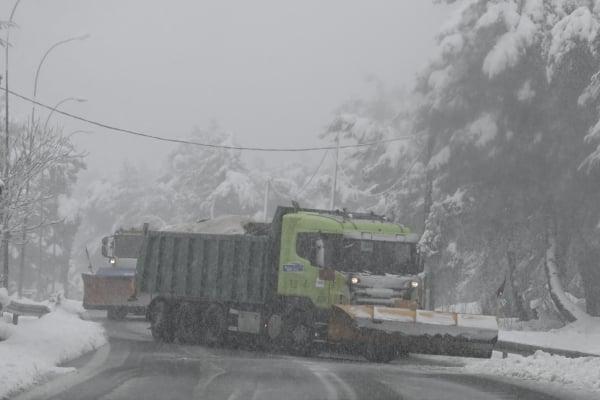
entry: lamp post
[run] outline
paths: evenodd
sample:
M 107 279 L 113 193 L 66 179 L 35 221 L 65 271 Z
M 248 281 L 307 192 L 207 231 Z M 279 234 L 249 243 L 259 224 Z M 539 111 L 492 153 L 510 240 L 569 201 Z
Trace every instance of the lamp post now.
M 73 41 L 87 39 L 90 35 L 82 35 L 62 40 L 55 43 L 48 48 L 43 55 L 38 65 L 35 76 L 34 83 L 33 101 L 31 114 L 30 133 L 30 144 L 33 140 L 36 132 L 35 115 L 35 102 L 37 99 L 37 91 L 40 72 L 43 65 L 50 53 L 58 47 Z M 22 243 L 21 245 L 20 258 L 18 288 L 19 296 L 21 295 L 22 291 L 25 258 L 26 238 L 26 228 L 28 219 L 27 214 L 23 218 Z M 41 249 L 43 229 L 43 202 L 40 196 L 40 205 L 41 209 L 40 218 L 40 229 L 39 236 L 40 252 L 38 270 L 38 289 L 41 289 L 41 273 L 42 249 Z M 29 196 L 30 186 L 30 181 L 28 178 L 25 188 L 25 196 Z M 43 179 L 43 171 L 42 169 L 40 184 Z M 40 195 L 42 189 L 40 185 Z M 38 296 L 40 294 L 38 290 Z
M 21 0 L 17 0 L 12 9 L 6 29 L 5 56 L 5 74 L 4 78 L 5 90 L 5 134 L 4 153 L 3 176 L 3 184 L 2 193 L 0 199 L 0 206 L 2 206 L 1 222 L 2 224 L 2 245 L 3 263 L 2 286 L 8 289 L 9 260 L 8 251 L 10 236 L 8 231 L 9 209 L 9 180 L 8 178 L 10 165 L 9 160 L 10 153 L 9 148 L 9 82 L 8 78 L 10 29 L 12 25 L 14 14 Z
M 53 107 L 46 120 L 43 127 L 43 132 L 46 132 L 47 127 L 51 117 L 56 110 L 64 103 L 65 103 L 69 101 L 75 101 L 80 103 L 87 102 L 87 99 L 74 97 L 69 97 L 60 101 Z
M 48 56 L 53 50 L 62 45 L 73 41 L 84 40 L 90 37 L 90 34 L 83 35 L 74 37 L 59 41 L 55 43 L 47 49 L 39 63 L 37 68 L 34 83 L 33 101 L 37 100 L 37 88 L 39 76 L 42 66 Z M 35 103 L 33 103 L 32 108 L 32 112 L 31 121 L 33 126 L 35 119 Z
M 41 277 L 41 268 L 43 256 L 43 252 L 42 248 L 43 242 L 43 235 L 44 229 L 43 225 L 44 213 L 44 202 L 42 194 L 43 185 L 44 177 L 44 171 L 42 170 L 40 177 L 40 228 L 38 241 L 39 251 L 38 257 L 39 263 L 38 270 L 39 280 Z M 69 97 L 60 101 L 53 107 L 46 120 L 43 127 L 42 133 L 48 132 L 46 130 L 51 117 L 56 110 L 63 104 L 69 101 L 75 101 L 81 103 L 86 102 L 87 99 L 73 97 Z M 54 249 L 55 252 L 55 246 Z
M 330 202 L 330 210 L 334 210 L 336 198 L 336 191 L 337 181 L 339 157 L 339 131 L 336 136 L 336 145 L 335 160 L 334 173 L 332 181 L 331 193 Z

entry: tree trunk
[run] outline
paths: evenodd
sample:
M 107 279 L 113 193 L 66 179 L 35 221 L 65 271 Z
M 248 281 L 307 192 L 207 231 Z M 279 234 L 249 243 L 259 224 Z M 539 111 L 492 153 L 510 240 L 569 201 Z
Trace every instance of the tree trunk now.
M 523 301 L 521 296 L 518 282 L 515 277 L 516 263 L 516 256 L 514 251 L 507 251 L 508 277 L 508 281 L 510 286 L 508 291 L 507 291 L 510 295 L 510 303 L 512 303 L 514 308 L 514 312 L 519 319 L 523 321 L 529 320 L 529 314 L 523 304 Z
M 582 279 L 584 292 L 586 303 L 586 310 L 588 314 L 595 316 L 600 316 L 600 249 L 592 247 L 586 244 L 580 263 L 579 269 Z
M 25 258 L 26 244 L 27 236 L 26 227 L 28 223 L 28 219 L 26 215 L 23 219 L 23 227 L 21 237 L 21 246 L 19 257 L 19 261 L 18 284 L 18 293 L 19 299 L 22 295 L 23 283 L 23 279 L 25 267 Z
M 3 266 L 3 274 L 2 287 L 8 289 L 9 277 L 9 248 L 10 234 L 6 225 L 3 227 L 2 242 Z
M 556 224 L 549 216 L 546 221 L 547 248 L 545 260 L 545 267 L 548 279 L 550 294 L 552 300 L 564 319 L 570 322 L 577 320 L 586 319 L 588 315 L 571 302 L 565 294 L 560 280 L 559 271 L 556 261 Z
M 421 264 L 420 267 L 426 272 L 427 278 L 427 284 L 425 291 L 424 308 L 431 310 L 435 309 L 434 282 L 434 267 L 435 261 L 430 259 L 426 264 L 426 257 L 422 254 L 419 260 Z M 423 224 L 424 230 L 427 229 L 427 222 L 430 215 L 433 202 L 433 171 L 427 168 L 424 197 L 424 209 Z M 424 164 L 427 166 L 432 157 L 435 141 L 434 135 L 430 133 L 427 142 L 427 148 L 425 154 L 426 158 Z

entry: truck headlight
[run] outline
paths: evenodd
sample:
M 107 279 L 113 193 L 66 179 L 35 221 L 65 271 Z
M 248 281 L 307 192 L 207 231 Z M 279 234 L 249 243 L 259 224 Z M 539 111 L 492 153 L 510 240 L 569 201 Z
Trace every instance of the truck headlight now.
M 411 287 L 413 288 L 417 288 L 419 286 L 419 282 L 417 281 L 411 281 Z
M 109 264 L 112 266 L 116 265 L 116 258 L 112 257 L 110 257 L 109 260 Z
M 359 283 L 359 281 L 360 281 L 358 277 L 353 276 L 353 278 L 352 276 L 350 280 L 351 282 L 351 283 L 355 285 Z

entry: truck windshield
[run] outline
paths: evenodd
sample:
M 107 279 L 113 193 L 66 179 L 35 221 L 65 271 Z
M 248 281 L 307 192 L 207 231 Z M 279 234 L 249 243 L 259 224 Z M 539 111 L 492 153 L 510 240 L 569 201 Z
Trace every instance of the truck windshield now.
M 415 260 L 415 244 L 392 242 L 358 240 L 354 239 L 343 239 L 340 253 L 342 262 L 338 269 L 347 272 L 369 272 L 375 274 L 382 274 L 386 273 L 395 274 L 415 274 L 419 272 Z
M 302 233 L 298 235 L 297 247 L 297 254 L 302 257 L 308 259 L 312 265 L 317 265 L 317 240 L 321 238 L 324 248 L 324 266 L 334 268 L 339 271 L 348 272 L 368 272 L 374 274 L 416 274 L 420 272 L 418 263 L 416 261 L 416 244 L 395 242 L 349 239 L 336 234 Z
M 114 256 L 120 258 L 137 258 L 140 252 L 143 239 L 143 235 L 115 235 L 113 238 L 114 242 L 113 253 Z

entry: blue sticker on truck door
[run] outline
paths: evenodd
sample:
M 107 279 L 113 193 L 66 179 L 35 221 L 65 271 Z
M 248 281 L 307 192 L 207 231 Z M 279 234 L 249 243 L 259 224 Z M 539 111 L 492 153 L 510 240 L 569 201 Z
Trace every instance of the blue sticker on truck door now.
M 290 262 L 283 265 L 283 271 L 286 272 L 303 272 L 303 268 L 304 268 L 303 264 L 299 262 L 293 261 L 294 262 Z

